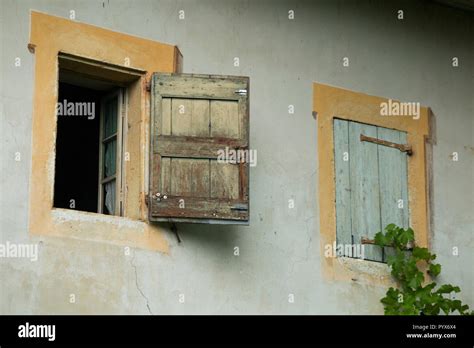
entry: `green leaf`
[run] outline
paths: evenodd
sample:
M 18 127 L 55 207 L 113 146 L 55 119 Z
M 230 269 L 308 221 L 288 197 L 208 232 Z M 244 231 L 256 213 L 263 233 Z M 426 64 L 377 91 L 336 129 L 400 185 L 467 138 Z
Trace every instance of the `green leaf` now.
M 440 274 L 441 270 L 441 265 L 439 264 L 430 264 L 429 269 L 429 273 L 433 276 L 438 276 Z
M 387 263 L 391 270 L 391 274 L 395 278 L 399 285 L 399 289 L 389 288 L 385 296 L 381 300 L 386 315 L 439 315 L 441 311 L 446 314 L 448 314 L 458 311 L 460 315 L 467 314 L 474 315 L 474 310 L 469 314 L 469 306 L 463 304 L 460 300 L 447 298 L 446 294 L 457 293 L 461 291 L 459 287 L 448 284 L 442 285 L 435 291 L 437 284 L 432 282 L 423 287 L 424 278 L 424 274 L 418 267 L 419 261 L 424 261 L 429 265 L 428 273 L 434 277 L 440 275 L 442 265 L 430 262 L 436 259 L 436 255 L 431 253 L 427 248 L 416 247 L 410 252 L 406 250 L 407 244 L 414 242 L 414 231 L 410 228 L 404 229 L 392 224 L 385 226 L 384 232 L 378 232 L 375 236 L 375 243 L 381 247 L 388 246 L 393 246 L 395 254 L 387 256 Z M 404 300 L 399 301 L 400 298 Z
M 406 230 L 401 229 L 399 233 L 398 240 L 399 244 L 403 247 L 404 247 L 410 242 L 414 240 L 414 233 L 412 229 L 410 228 L 409 228 Z
M 374 238 L 374 240 L 375 244 L 381 247 L 383 247 L 387 245 L 387 239 L 383 233 L 381 232 L 377 232 Z
M 451 284 L 445 284 L 441 286 L 440 287 L 436 292 L 439 294 L 448 294 L 452 292 L 460 292 L 460 288 L 456 286 L 452 286 Z
M 415 247 L 414 246 L 412 253 L 413 257 L 414 257 L 421 260 L 425 260 L 427 261 L 431 259 L 431 254 L 428 250 L 427 248 Z

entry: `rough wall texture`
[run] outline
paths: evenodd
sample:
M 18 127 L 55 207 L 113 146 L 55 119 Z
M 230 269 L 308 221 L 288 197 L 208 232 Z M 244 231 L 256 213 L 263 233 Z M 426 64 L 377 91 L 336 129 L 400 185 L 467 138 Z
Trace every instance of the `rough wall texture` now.
M 0 313 L 288 313 L 349 314 L 382 313 L 378 300 L 386 290 L 382 286 L 343 282 L 328 282 L 321 277 L 318 225 L 316 123 L 311 116 L 312 82 L 316 81 L 365 93 L 420 103 L 431 108 L 436 118 L 436 144 L 433 149 L 432 246 L 444 268 L 441 280 L 459 284 L 463 290 L 461 298 L 473 307 L 473 253 L 474 159 L 473 50 L 472 45 L 474 14 L 424 1 L 381 2 L 377 1 L 146 1 L 4 1 L 0 4 L 1 126 L 1 183 L 0 220 L 1 242 L 40 243 L 38 261 L 0 258 Z M 28 233 L 28 200 L 30 169 L 34 56 L 28 52 L 30 8 L 66 18 L 73 9 L 79 21 L 179 46 L 184 56 L 184 72 L 250 76 L 251 147 L 258 150 L 258 164 L 251 172 L 251 225 L 245 227 L 179 225 L 182 244 L 168 231 L 170 251 L 168 255 L 136 249 L 127 257 L 121 247 L 72 239 L 30 237 Z M 404 9 L 405 20 L 400 21 L 395 17 L 398 9 Z M 459 57 L 460 67 L 452 68 L 452 56 Z M 342 67 L 342 57 L 350 57 L 350 67 Z M 185 10 L 185 20 L 178 20 L 178 10 Z M 295 199 L 295 209 L 288 209 L 288 199 Z M 452 256 L 452 246 L 459 247 L 459 257 Z M 290 9 L 295 10 L 295 20 L 287 20 Z M 295 105 L 295 115 L 288 114 L 289 104 Z M 458 151 L 459 161 L 453 162 L 450 155 Z M 76 304 L 69 303 L 70 294 L 76 294 Z M 21 67 L 15 67 L 15 57 L 21 57 Z M 240 67 L 234 67 L 234 57 L 240 57 Z M 234 256 L 234 246 L 240 247 L 240 256 Z M 21 161 L 15 161 L 15 152 L 21 152 Z M 288 294 L 294 294 L 294 304 L 288 301 Z M 180 294 L 184 294 L 185 302 L 180 304 Z

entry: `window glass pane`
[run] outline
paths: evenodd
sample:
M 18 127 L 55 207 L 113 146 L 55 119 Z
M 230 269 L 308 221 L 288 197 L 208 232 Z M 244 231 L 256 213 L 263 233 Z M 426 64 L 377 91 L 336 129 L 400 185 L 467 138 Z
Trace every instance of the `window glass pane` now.
M 116 145 L 117 141 L 118 140 L 114 139 L 109 141 L 104 144 L 104 178 L 114 175 L 116 171 Z
M 104 204 L 103 211 L 105 214 L 114 215 L 115 213 L 115 199 L 116 193 L 115 195 L 116 187 L 116 182 L 115 180 L 111 180 L 111 181 L 105 184 L 104 185 Z
M 105 111 L 104 133 L 104 138 L 105 138 L 117 132 L 117 114 L 118 110 L 117 105 L 118 101 L 117 97 L 114 97 L 106 102 L 105 104 L 105 108 L 104 113 Z

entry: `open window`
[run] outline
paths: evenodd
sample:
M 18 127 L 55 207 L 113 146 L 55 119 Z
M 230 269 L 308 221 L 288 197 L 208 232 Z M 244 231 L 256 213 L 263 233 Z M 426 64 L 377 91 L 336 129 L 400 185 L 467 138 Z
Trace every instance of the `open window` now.
M 147 199 L 149 190 L 150 97 L 148 85 L 153 72 L 180 72 L 183 58 L 177 46 L 149 40 L 38 12 L 31 11 L 29 50 L 35 56 L 32 136 L 32 149 L 29 203 L 29 230 L 30 234 L 96 241 L 166 252 L 168 245 L 161 226 L 149 223 Z M 101 111 L 109 95 L 122 90 L 122 111 L 111 112 L 121 116 L 122 126 L 113 131 L 108 139 L 101 130 L 101 122 L 106 116 Z M 75 101 L 94 102 L 95 118 L 57 116 L 58 101 L 80 96 L 84 99 Z M 116 139 L 117 160 L 107 165 L 116 166 L 115 174 L 98 173 L 104 168 L 107 156 L 100 160 L 101 148 L 112 140 Z M 107 180 L 115 181 L 115 191 L 110 191 L 107 199 Z
M 56 108 L 57 126 L 54 195 L 54 207 L 99 213 L 109 215 L 123 215 L 124 182 L 123 177 L 124 136 L 123 125 L 126 118 L 127 85 L 138 77 L 134 74 L 114 71 L 95 62 L 61 53 L 58 57 L 59 70 L 58 97 Z
M 221 155 L 248 151 L 248 134 L 249 130 L 248 113 L 248 78 L 223 76 L 154 73 L 151 82 L 150 152 L 148 200 L 148 215 L 150 221 L 246 224 L 249 219 L 249 163 L 244 155 L 230 158 Z M 54 207 L 123 216 L 126 203 L 126 191 L 129 187 L 124 175 L 126 162 L 124 144 L 134 139 L 127 139 L 127 86 L 137 76 L 123 72 L 118 72 L 78 57 L 60 54 L 57 114 L 58 126 L 57 136 L 54 199 Z
M 149 205 L 149 217 L 151 221 L 165 221 L 207 223 L 246 224 L 249 218 L 249 161 L 231 159 L 221 160 L 218 154 L 248 151 L 249 145 L 248 98 L 249 78 L 209 75 L 169 74 L 154 73 L 152 80 L 152 114 Z

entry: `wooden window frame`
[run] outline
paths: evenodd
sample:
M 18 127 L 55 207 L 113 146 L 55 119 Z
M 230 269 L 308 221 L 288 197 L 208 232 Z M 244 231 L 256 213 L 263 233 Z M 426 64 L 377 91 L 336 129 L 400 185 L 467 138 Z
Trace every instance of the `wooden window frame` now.
M 123 189 L 125 182 L 122 175 L 123 171 L 123 154 L 124 156 L 123 146 L 126 141 L 124 138 L 123 123 L 126 123 L 126 115 L 127 109 L 125 99 L 126 101 L 126 89 L 122 88 L 118 88 L 101 99 L 100 124 L 99 157 L 98 190 L 98 213 L 103 214 L 104 199 L 105 199 L 103 192 L 105 184 L 110 181 L 115 180 L 115 211 L 112 215 L 116 215 L 123 216 L 123 209 L 124 201 Z M 106 102 L 116 97 L 117 97 L 117 129 L 115 133 L 104 139 L 105 111 L 105 106 Z M 114 175 L 104 178 L 104 157 L 105 143 L 113 138 L 115 138 L 117 143 L 116 148 L 116 170 Z
M 413 153 L 408 159 L 408 192 L 410 204 L 409 221 L 415 232 L 416 245 L 429 247 L 429 172 L 427 162 L 430 151 L 429 145 L 430 127 L 430 110 L 426 107 L 420 107 L 420 114 L 418 119 L 406 116 L 380 116 L 380 105 L 389 99 L 369 95 L 318 83 L 313 83 L 313 115 L 317 120 L 319 183 L 318 181 L 320 249 L 323 278 L 330 280 L 358 281 L 371 284 L 393 284 L 388 266 L 383 263 L 345 257 L 325 257 L 325 252 L 328 245 L 332 245 L 336 240 L 336 223 L 334 149 L 334 131 L 333 127 L 335 118 L 407 132 L 407 143 L 412 146 Z

